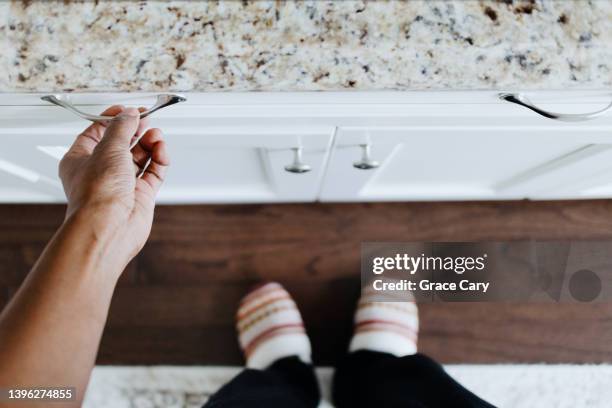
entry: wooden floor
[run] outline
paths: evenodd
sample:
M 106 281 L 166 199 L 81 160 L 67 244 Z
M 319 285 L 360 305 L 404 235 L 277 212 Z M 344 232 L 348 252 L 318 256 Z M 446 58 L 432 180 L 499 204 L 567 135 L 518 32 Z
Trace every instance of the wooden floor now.
M 345 348 L 351 327 L 351 317 L 359 286 L 359 251 L 361 241 L 445 241 L 555 239 L 612 239 L 612 201 L 569 202 L 338 204 L 225 206 L 175 206 L 158 208 L 151 238 L 141 254 L 129 266 L 122 277 L 113 301 L 99 356 L 100 364 L 239 364 L 241 360 L 234 335 L 233 316 L 236 304 L 249 286 L 263 279 L 282 281 L 296 297 L 312 337 L 316 363 L 332 364 Z M 465 363 L 521 362 L 612 362 L 612 304 L 423 304 L 420 308 L 421 324 L 420 349 L 443 362 Z M 63 206 L 22 206 L 0 205 L 0 305 L 6 302 L 32 265 L 63 217 Z

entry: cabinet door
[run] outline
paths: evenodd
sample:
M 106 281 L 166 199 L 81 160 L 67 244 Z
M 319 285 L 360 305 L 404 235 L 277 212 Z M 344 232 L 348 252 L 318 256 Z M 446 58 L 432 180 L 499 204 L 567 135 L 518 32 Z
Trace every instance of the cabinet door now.
M 501 127 L 454 127 L 343 128 L 338 131 L 321 194 L 322 201 L 478 200 L 497 199 L 583 198 L 589 191 L 612 198 L 612 182 L 601 189 L 590 175 L 596 174 L 610 181 L 606 174 L 612 176 L 612 146 L 606 143 L 612 138 L 607 127 L 556 126 L 522 127 L 509 125 Z M 364 144 L 370 145 L 371 159 L 380 162 L 379 168 L 366 170 L 355 168 L 352 164 L 360 159 Z
M 257 118 L 224 119 L 213 123 L 205 118 L 208 107 L 184 104 L 175 106 L 156 113 L 151 119 L 151 126 L 161 128 L 165 134 L 172 163 L 157 201 L 165 203 L 240 203 L 314 201 L 319 191 L 322 176 L 334 131 L 333 126 L 315 126 L 283 127 L 256 123 Z M 5 106 L 0 113 L 0 137 L 3 141 L 0 151 L 0 202 L 60 202 L 65 199 L 57 175 L 58 162 L 78 132 L 91 124 L 55 106 Z M 313 170 L 300 174 L 287 172 L 284 167 L 293 161 L 295 147 L 302 147 L 302 159 Z M 107 105 L 80 106 L 89 112 L 98 113 Z
M 198 130 L 167 126 L 160 120 L 160 127 L 167 130 L 167 143 L 172 162 L 165 185 L 160 192 L 159 201 L 167 203 L 242 203 L 315 201 L 320 188 L 321 179 L 329 151 L 334 129 L 300 129 L 299 133 L 287 130 L 261 129 L 256 128 L 244 129 L 207 129 L 202 127 Z M 301 145 L 303 162 L 312 168 L 308 173 L 292 173 L 285 170 L 285 166 L 290 165 L 294 159 L 293 149 Z

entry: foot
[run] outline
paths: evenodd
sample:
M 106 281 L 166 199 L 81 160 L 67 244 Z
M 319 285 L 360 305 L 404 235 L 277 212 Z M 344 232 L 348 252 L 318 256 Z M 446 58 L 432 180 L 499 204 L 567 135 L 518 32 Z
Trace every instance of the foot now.
M 277 360 L 287 357 L 296 356 L 306 363 L 311 363 L 311 347 L 310 342 L 305 332 L 304 325 L 299 311 L 295 303 L 287 291 L 279 283 L 271 282 L 258 287 L 245 296 L 241 301 L 237 314 L 237 329 L 241 348 L 245 356 L 247 368 L 265 369 Z
M 418 310 L 413 298 L 406 300 L 406 294 L 398 295 L 389 292 L 381 293 L 368 286 L 364 288 L 358 303 L 354 319 L 355 331 L 349 347 L 349 352 L 360 350 L 368 350 L 389 353 L 399 357 L 415 354 L 417 350 L 418 323 Z

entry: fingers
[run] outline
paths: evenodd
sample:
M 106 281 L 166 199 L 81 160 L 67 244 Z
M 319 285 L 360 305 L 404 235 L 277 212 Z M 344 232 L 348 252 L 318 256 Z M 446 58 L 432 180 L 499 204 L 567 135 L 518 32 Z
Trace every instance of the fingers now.
M 103 138 L 98 144 L 97 148 L 102 149 L 111 148 L 109 149 L 125 150 L 129 149 L 131 140 L 138 130 L 140 124 L 139 111 L 134 108 L 126 108 L 119 114 L 115 116 L 106 128 Z
M 85 154 L 91 154 L 96 146 L 102 139 L 107 126 L 103 123 L 95 122 L 78 135 L 70 149 L 73 152 L 77 152 Z M 106 116 L 115 116 L 122 112 L 125 108 L 121 105 L 114 105 L 102 112 L 101 115 Z
M 162 132 L 158 129 L 150 129 L 139 139 L 138 139 L 132 149 L 132 153 L 134 162 L 138 167 L 142 168 L 148 160 L 153 150 L 153 146 L 159 141 L 163 140 L 163 136 Z M 160 159 L 164 160 L 168 160 L 168 156 Z
M 139 154 L 145 154 L 138 159 L 144 166 L 149 159 L 151 160 L 141 176 L 141 180 L 145 183 L 149 185 L 153 192 L 156 194 L 163 183 L 167 168 L 170 162 L 161 130 L 157 129 L 149 129 L 141 138 L 137 146 L 139 150 Z
M 130 142 L 130 148 L 131 148 L 136 145 L 138 141 L 142 136 L 149 126 L 149 119 L 150 118 L 146 117 L 142 119 L 140 119 L 140 120 L 138 128 L 136 132 L 133 136 Z M 139 107 L 138 110 L 141 113 L 147 110 L 147 108 L 143 107 Z

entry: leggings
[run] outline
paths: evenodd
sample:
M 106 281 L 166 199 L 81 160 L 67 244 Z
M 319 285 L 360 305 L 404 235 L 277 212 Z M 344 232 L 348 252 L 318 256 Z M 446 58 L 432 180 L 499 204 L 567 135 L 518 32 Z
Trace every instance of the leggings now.
M 489 408 L 493 406 L 478 397 L 463 387 L 448 375 L 439 364 L 425 355 L 419 354 L 403 357 L 396 357 L 390 354 L 371 351 L 357 351 L 347 355 L 337 366 L 332 389 L 333 401 L 336 408 L 374 407 L 387 408 Z M 288 408 L 314 408 L 318 406 L 320 394 L 313 366 L 302 362 L 296 357 L 288 357 L 279 360 L 265 370 L 246 369 L 224 386 L 205 403 L 204 408 Z

